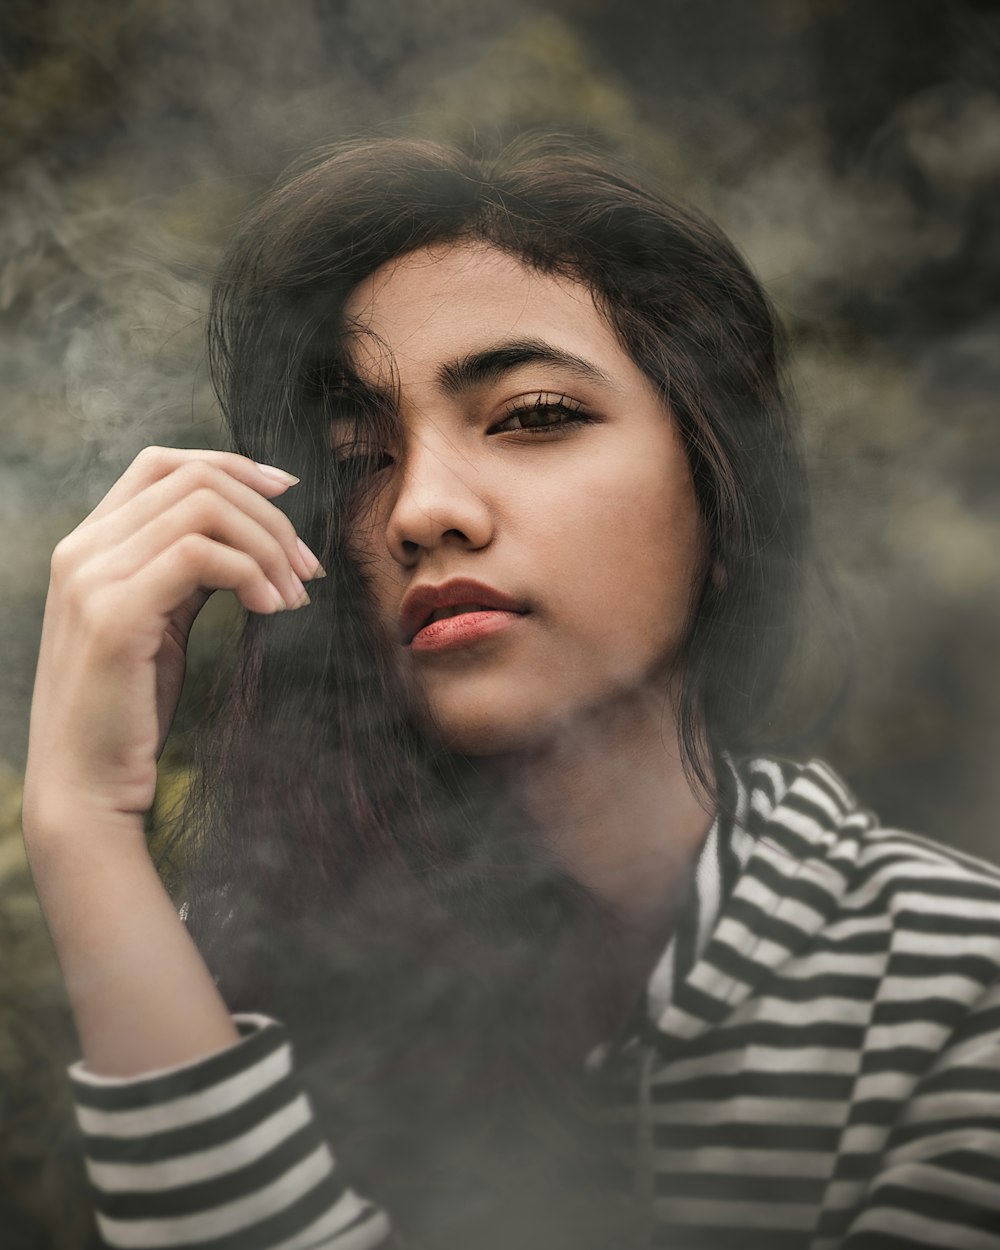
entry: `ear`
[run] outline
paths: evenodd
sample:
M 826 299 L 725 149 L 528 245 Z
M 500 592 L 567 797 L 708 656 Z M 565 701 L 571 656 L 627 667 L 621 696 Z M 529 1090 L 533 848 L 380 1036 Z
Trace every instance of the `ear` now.
M 728 583 L 728 574 L 724 566 L 720 560 L 713 561 L 711 572 L 711 579 L 713 587 L 717 590 L 724 590 Z

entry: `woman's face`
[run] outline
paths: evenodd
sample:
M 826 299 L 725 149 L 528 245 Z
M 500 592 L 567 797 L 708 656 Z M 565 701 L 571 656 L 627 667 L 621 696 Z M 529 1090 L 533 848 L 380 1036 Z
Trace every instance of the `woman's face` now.
M 354 542 L 370 578 L 375 608 L 407 686 L 428 718 L 427 728 L 449 748 L 471 754 L 504 753 L 542 744 L 600 709 L 666 685 L 671 662 L 683 637 L 703 562 L 701 526 L 687 459 L 669 415 L 580 282 L 535 271 L 507 254 L 482 244 L 458 244 L 415 252 L 383 267 L 354 291 L 347 310 L 360 327 L 354 362 L 364 381 L 377 388 L 395 382 L 404 441 L 381 460 L 362 432 L 335 425 L 332 442 L 372 456 L 372 502 L 357 524 Z

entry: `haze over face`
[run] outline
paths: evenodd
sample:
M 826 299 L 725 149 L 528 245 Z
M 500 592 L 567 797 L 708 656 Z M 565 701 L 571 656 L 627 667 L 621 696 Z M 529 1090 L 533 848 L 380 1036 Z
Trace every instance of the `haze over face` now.
M 817 534 L 838 575 L 859 636 L 856 691 L 829 739 L 817 743 L 886 817 L 990 855 L 1000 669 L 997 657 L 1000 438 L 996 432 L 1000 154 L 1000 18 L 986 2 L 862 4 L 860 0 L 720 0 L 704 3 L 579 0 L 406 3 L 402 0 L 289 0 L 280 6 L 229 0 L 109 6 L 86 0 L 16 0 L 0 11 L 0 532 L 4 550 L 0 620 L 10 658 L 0 699 L 0 757 L 19 770 L 49 552 L 145 443 L 214 444 L 221 437 L 203 366 L 203 320 L 211 271 L 235 219 L 284 168 L 319 144 L 372 127 L 487 141 L 532 123 L 592 132 L 718 218 L 746 252 L 774 295 L 789 328 L 817 500 Z

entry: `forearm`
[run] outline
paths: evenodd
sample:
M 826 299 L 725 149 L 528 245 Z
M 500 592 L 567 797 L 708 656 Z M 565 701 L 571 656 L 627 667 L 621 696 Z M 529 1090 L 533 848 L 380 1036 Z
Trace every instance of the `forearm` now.
M 26 843 L 37 890 L 65 980 L 86 1066 L 99 1075 L 126 1077 L 203 1058 L 236 1042 L 238 1035 L 227 1008 L 148 857 L 139 816 L 109 828 L 26 831 Z

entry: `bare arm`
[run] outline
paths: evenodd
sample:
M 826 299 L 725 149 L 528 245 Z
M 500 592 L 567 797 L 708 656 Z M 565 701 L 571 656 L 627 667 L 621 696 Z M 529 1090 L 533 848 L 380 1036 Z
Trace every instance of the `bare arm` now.
M 188 631 L 213 589 L 231 588 L 248 610 L 269 613 L 306 603 L 301 579 L 322 574 L 315 557 L 300 545 L 290 521 L 269 501 L 291 485 L 235 454 L 150 448 L 139 456 L 100 505 L 55 551 L 33 703 L 24 806 L 25 839 L 35 883 L 66 981 L 86 1064 L 96 1074 L 125 1077 L 202 1058 L 238 1040 L 230 1015 L 148 858 L 142 818 L 153 802 L 158 757 L 180 695 Z

